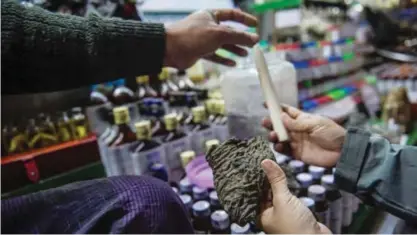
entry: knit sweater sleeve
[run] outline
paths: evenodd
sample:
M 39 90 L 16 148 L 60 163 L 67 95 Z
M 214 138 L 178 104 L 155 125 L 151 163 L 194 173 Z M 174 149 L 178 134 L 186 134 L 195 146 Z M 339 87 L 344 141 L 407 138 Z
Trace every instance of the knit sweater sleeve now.
M 52 13 L 37 7 L 26 7 L 13 0 L 2 0 L 1 5 L 1 20 L 2 94 L 12 94 L 53 91 L 71 89 L 116 79 L 120 77 L 128 77 L 159 72 L 162 66 L 165 49 L 165 30 L 163 24 L 144 23 L 118 19 L 102 18 L 94 14 L 84 18 L 75 16 Z

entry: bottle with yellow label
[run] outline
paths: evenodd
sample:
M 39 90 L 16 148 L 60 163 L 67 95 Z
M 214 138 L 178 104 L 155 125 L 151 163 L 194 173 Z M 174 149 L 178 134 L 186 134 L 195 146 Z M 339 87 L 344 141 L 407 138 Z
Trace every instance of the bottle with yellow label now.
M 141 152 L 150 150 L 160 146 L 160 144 L 156 141 L 152 139 L 152 137 L 151 124 L 149 120 L 143 120 L 145 121 L 140 121 L 135 123 L 136 134 L 136 138 L 139 142 L 140 147 L 135 149 L 135 152 Z
M 125 85 L 125 80 L 122 78 L 114 82 L 114 84 L 116 87 L 113 92 L 113 103 L 116 105 L 122 105 L 127 104 L 133 102 L 137 100 L 135 93 L 129 88 Z
M 215 108 L 216 118 L 214 122 L 219 125 L 226 125 L 227 123 L 227 118 L 225 110 L 225 101 L 223 100 L 216 100 L 215 104 Z
M 72 134 L 74 139 L 82 139 L 87 137 L 89 133 L 88 127 L 88 123 L 86 118 L 82 111 L 81 107 L 75 107 L 70 111 L 72 111 L 71 124 L 72 130 Z
M 59 140 L 56 128 L 49 115 L 46 115 L 42 113 L 41 112 L 38 116 L 38 120 L 37 118 L 39 129 L 40 127 L 41 137 L 42 147 L 45 147 L 53 145 L 59 143 Z
M 164 99 L 168 99 L 169 93 L 169 87 L 167 83 L 168 75 L 168 71 L 165 69 L 163 69 L 161 73 L 158 76 L 159 81 L 159 85 L 157 87 L 158 96 Z
M 122 107 L 117 107 L 113 109 L 114 121 L 115 124 L 118 130 L 117 129 L 117 134 L 110 144 L 111 147 L 119 146 L 123 144 L 134 142 L 136 140 L 135 135 L 135 134 L 131 129 L 129 125 L 130 121 L 130 117 L 128 108 L 125 106 L 120 106 Z
M 136 77 L 137 89 L 136 94 L 139 99 L 142 99 L 148 97 L 157 97 L 158 95 L 156 91 L 149 85 L 149 76 L 147 75 L 143 75 L 145 76 L 140 76 Z
M 7 154 L 11 155 L 13 154 L 22 153 L 28 150 L 28 146 L 27 137 L 25 133 L 17 126 L 12 125 L 14 126 L 7 126 L 2 129 L 2 141 L 4 145 L 4 151 L 6 151 L 1 153 L 6 155 Z
M 26 130 L 26 134 L 28 141 L 28 146 L 30 150 L 35 149 L 42 148 L 43 146 L 42 135 L 41 130 L 37 123 L 35 119 L 32 118 L 28 120 L 28 122 Z
M 208 122 L 210 123 L 214 123 L 217 117 L 216 108 L 216 103 L 217 101 L 213 99 L 209 99 L 205 101 L 206 112 L 208 116 Z
M 190 123 L 191 129 L 191 131 L 197 131 L 206 129 L 210 128 L 210 127 L 206 120 L 206 111 L 204 106 L 198 106 L 193 108 L 192 109 L 192 122 Z
M 178 122 L 177 115 L 174 113 L 170 114 L 168 114 L 164 116 L 164 120 L 165 126 L 166 129 L 168 134 L 163 138 L 163 142 L 168 142 L 176 140 L 182 138 L 186 136 L 186 134 L 180 130 L 179 130 L 178 126 Z
M 56 123 L 59 140 L 62 142 L 66 142 L 72 140 L 71 122 L 67 114 L 67 112 L 57 112 L 56 117 Z

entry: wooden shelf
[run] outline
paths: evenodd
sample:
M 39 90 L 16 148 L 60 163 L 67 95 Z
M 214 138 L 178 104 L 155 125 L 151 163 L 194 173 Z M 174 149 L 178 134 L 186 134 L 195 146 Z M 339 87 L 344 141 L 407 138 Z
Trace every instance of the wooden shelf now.
M 81 140 L 75 140 L 43 148 L 30 151 L 24 153 L 7 156 L 1 158 L 1 165 L 3 165 L 19 161 L 24 161 L 32 159 L 45 154 L 74 147 L 80 145 L 96 141 L 96 137 L 95 135 L 91 135 Z

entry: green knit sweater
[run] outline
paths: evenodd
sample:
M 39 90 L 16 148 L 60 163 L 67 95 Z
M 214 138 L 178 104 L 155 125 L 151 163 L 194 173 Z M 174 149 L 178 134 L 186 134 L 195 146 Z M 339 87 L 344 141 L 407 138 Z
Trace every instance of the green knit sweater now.
M 159 72 L 162 66 L 165 49 L 165 30 L 162 24 L 145 23 L 116 19 L 102 18 L 96 15 L 91 15 L 85 18 L 52 13 L 37 7 L 25 7 L 12 0 L 1 0 L 1 36 L 2 94 L 12 94 L 53 91 L 71 89 L 116 79 L 120 77 L 128 77 Z

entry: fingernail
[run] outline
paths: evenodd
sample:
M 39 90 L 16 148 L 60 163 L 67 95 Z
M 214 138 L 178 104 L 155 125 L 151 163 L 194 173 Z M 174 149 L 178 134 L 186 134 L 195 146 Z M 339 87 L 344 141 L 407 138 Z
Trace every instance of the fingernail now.
M 273 168 L 273 164 L 271 160 L 267 159 L 265 161 L 264 159 L 261 163 L 262 167 L 265 172 L 266 173 L 270 172 Z

